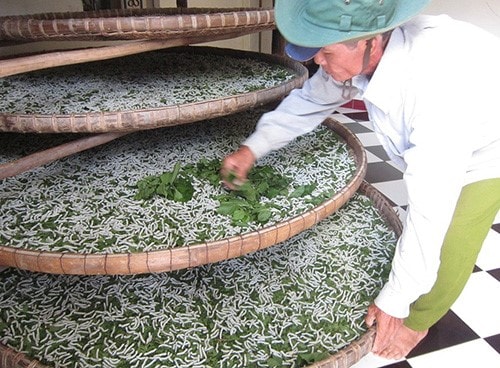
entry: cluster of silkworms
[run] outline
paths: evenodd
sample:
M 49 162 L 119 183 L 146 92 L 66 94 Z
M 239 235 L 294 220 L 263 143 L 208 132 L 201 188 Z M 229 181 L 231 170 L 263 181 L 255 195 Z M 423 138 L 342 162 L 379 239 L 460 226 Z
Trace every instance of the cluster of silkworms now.
M 271 88 L 295 77 L 294 73 L 283 66 L 260 60 L 207 53 L 185 52 L 160 52 L 156 51 L 109 60 L 68 66 L 32 72 L 0 79 L 0 112 L 15 114 L 76 114 L 96 112 L 112 112 L 164 107 L 221 98 Z
M 189 202 L 177 202 L 158 196 L 146 202 L 134 199 L 137 182 L 144 177 L 168 171 L 179 161 L 182 165 L 196 163 L 202 159 L 221 159 L 234 150 L 254 128 L 255 124 L 265 109 L 257 109 L 198 123 L 135 133 L 88 151 L 62 159 L 37 169 L 0 182 L 0 244 L 12 247 L 51 251 L 86 253 L 116 253 L 170 248 L 225 238 L 261 228 L 261 223 L 248 224 L 247 228 L 233 225 L 229 217 L 217 213 L 217 196 L 226 193 L 222 186 L 192 178 L 195 194 Z M 287 146 L 266 156 L 257 165 L 270 165 L 282 174 L 293 179 L 290 187 L 306 184 L 318 184 L 313 196 L 328 192 L 335 193 L 346 186 L 356 168 L 355 160 L 344 141 L 325 126 L 295 140 Z M 267 225 L 285 220 L 311 209 L 310 197 L 290 198 L 282 195 L 267 201 L 273 201 L 273 217 Z M 35 143 L 27 143 L 31 139 L 21 134 L 0 135 L 0 160 L 11 160 L 28 147 L 50 140 L 53 135 L 38 138 Z M 54 139 L 63 139 L 56 135 Z
M 40 274 L 8 269 L 0 273 L 0 342 L 58 368 L 71 366 L 76 368 L 107 367 L 301 367 L 341 349 L 365 332 L 363 320 L 369 303 L 380 289 L 387 275 L 396 239 L 394 233 L 386 225 L 367 197 L 356 194 L 344 207 L 312 228 L 283 243 L 249 255 L 217 263 L 169 273 L 128 276 L 72 276 Z
M 285 242 L 239 258 L 169 273 L 126 276 L 76 276 L 41 274 L 9 269 L 0 272 L 0 342 L 54 367 L 98 368 L 215 367 L 301 367 L 341 350 L 365 331 L 363 320 L 366 308 L 386 280 L 396 239 L 368 198 L 357 193 L 344 207 L 320 223 Z M 192 177 L 195 193 L 191 201 L 178 203 L 159 196 L 147 201 L 134 199 L 139 179 L 171 170 L 176 163 L 195 164 L 202 159 L 224 159 L 251 133 L 264 109 L 253 110 L 188 125 L 133 133 L 105 145 L 57 161 L 31 171 L 0 181 L 0 244 L 18 248 L 79 253 L 115 253 L 153 250 L 224 238 L 262 227 L 257 222 L 244 229 L 232 224 L 228 217 L 216 213 L 217 197 L 226 189 Z M 199 56 L 153 53 L 105 62 L 60 68 L 57 73 L 42 71 L 0 80 L 0 111 L 5 113 L 58 114 L 129 110 L 187 103 L 268 88 L 294 76 L 281 69 L 262 62 L 211 55 Z M 357 166 L 345 143 L 326 127 L 320 127 L 261 159 L 256 165 L 270 165 L 282 175 L 292 178 L 291 187 L 310 184 L 318 185 L 309 198 L 274 197 L 271 225 L 312 209 L 311 198 L 327 193 L 336 193 L 347 185 Z M 0 134 L 0 162 L 5 162 L 74 138 L 66 135 Z

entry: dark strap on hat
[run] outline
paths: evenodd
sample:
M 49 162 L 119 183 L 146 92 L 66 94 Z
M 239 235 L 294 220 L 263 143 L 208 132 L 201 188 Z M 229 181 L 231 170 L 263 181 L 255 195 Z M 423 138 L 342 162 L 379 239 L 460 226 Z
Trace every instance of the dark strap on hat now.
M 363 57 L 362 71 L 366 69 L 370 60 L 370 55 L 372 47 L 372 38 L 366 40 L 366 46 Z M 343 82 L 342 91 L 342 97 L 345 99 L 351 98 L 350 97 L 352 90 L 352 79 L 349 79 Z

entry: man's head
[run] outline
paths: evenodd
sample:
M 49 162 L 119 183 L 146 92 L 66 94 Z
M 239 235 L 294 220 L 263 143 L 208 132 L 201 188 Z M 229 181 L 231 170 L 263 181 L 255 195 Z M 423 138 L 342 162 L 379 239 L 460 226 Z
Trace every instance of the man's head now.
M 287 47 L 287 52 L 291 58 L 301 61 L 311 59 L 319 50 L 325 46 L 354 40 L 367 39 L 392 29 L 405 22 L 417 14 L 428 4 L 431 0 L 276 0 L 275 9 L 275 15 L 277 27 L 285 39 L 290 43 Z
M 346 41 L 327 45 L 321 48 L 315 53 L 314 58 L 315 63 L 321 66 L 326 73 L 330 75 L 336 80 L 340 82 L 345 82 L 360 74 L 371 75 L 375 70 L 383 54 L 387 42 L 392 31 L 387 31 L 381 34 L 378 34 L 367 39 L 359 39 Z

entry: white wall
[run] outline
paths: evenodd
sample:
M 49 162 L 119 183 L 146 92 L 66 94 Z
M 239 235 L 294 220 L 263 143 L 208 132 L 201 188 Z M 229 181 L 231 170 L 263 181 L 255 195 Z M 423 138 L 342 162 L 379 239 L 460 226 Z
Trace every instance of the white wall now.
M 470 22 L 479 26 L 499 36 L 500 38 L 500 0 L 433 0 L 423 13 L 430 14 L 439 14 L 444 13 L 449 15 L 454 18 Z
M 33 14 L 38 13 L 68 11 L 81 11 L 83 7 L 81 0 L 0 0 L 0 16 Z
M 256 33 L 232 39 L 221 41 L 207 43 L 203 45 L 248 50 L 270 53 L 271 51 L 271 31 L 265 31 L 267 32 Z M 209 0 L 188 0 L 188 6 L 193 7 L 230 8 L 251 7 L 255 8 L 261 6 L 271 8 L 273 3 L 272 0 Z M 161 1 L 168 1 L 166 0 L 160 0 L 160 5 L 163 6 Z

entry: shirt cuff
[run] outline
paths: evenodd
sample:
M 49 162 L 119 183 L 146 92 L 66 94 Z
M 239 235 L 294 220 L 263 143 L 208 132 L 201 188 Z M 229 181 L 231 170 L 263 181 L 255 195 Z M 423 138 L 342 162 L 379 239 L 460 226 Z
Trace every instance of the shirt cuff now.
M 244 140 L 241 145 L 245 145 L 250 149 L 254 156 L 256 160 L 264 156 L 273 149 L 267 144 L 267 140 L 262 137 L 263 136 L 258 136 L 254 133 Z
M 409 314 L 409 307 L 411 303 L 399 293 L 393 290 L 386 284 L 378 295 L 375 300 L 375 304 L 384 312 L 389 315 L 398 318 L 406 318 Z

